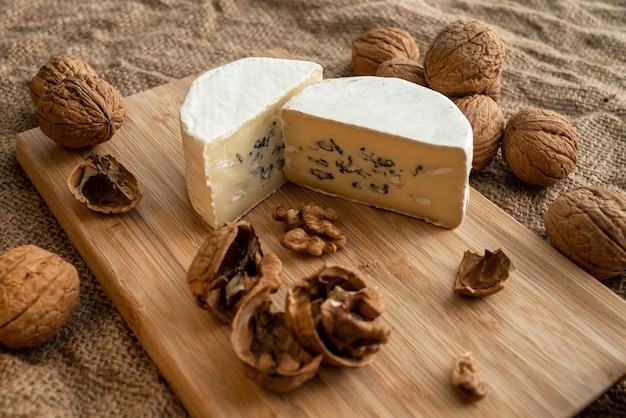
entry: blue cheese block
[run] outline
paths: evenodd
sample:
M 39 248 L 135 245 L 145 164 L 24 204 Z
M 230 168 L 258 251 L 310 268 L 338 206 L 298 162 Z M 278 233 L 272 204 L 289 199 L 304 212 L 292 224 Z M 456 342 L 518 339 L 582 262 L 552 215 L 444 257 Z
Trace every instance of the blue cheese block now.
M 281 115 L 285 148 L 285 173 L 288 180 L 311 189 L 357 202 L 423 219 L 439 226 L 454 228 L 462 223 L 469 200 L 469 180 L 473 147 L 472 130 L 469 122 L 452 101 L 435 91 L 401 79 L 376 77 L 346 77 L 325 80 L 307 87 L 291 98 L 282 108 Z
M 322 67 L 318 64 L 306 61 L 259 57 L 242 59 L 206 72 L 194 80 L 184 99 L 180 109 L 180 122 L 185 161 L 185 173 L 187 192 L 193 208 L 209 226 L 215 227 L 224 222 L 237 220 L 260 202 L 277 190 L 286 180 L 282 169 L 284 164 L 284 147 L 279 117 L 280 107 L 293 95 L 305 86 L 322 80 Z

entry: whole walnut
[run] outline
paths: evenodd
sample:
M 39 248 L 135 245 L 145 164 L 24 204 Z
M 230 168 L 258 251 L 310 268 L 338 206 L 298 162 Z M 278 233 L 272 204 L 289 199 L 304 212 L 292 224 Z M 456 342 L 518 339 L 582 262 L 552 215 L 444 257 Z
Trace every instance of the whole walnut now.
M 70 319 L 79 299 L 79 276 L 75 267 L 57 255 L 33 245 L 26 245 L 9 250 L 0 256 L 0 344 L 13 349 L 28 349 L 40 345 L 54 336 Z
M 124 122 L 126 115 L 126 109 L 121 96 L 110 84 L 103 79 L 95 76 L 85 75 L 67 76 L 41 96 L 38 103 L 37 114 L 40 129 L 44 134 L 63 146 L 70 148 L 79 148 L 105 142 L 111 139 Z
M 375 74 L 376 76 L 385 77 L 393 77 L 400 78 L 426 87 L 426 82 L 424 77 L 424 73 L 422 65 L 415 61 L 406 57 L 400 56 L 386 61 L 380 64 Z
M 501 146 L 502 156 L 504 160 L 519 179 L 531 185 L 542 187 L 550 186 L 565 178 L 576 167 L 579 139 L 569 120 L 556 112 L 550 110 L 538 108 L 524 108 L 507 121 Z
M 71 55 L 59 55 L 51 58 L 45 65 L 41 67 L 36 75 L 30 80 L 29 88 L 31 99 L 37 107 L 40 97 L 56 84 L 68 76 L 85 75 L 98 76 L 97 72 L 91 67 L 91 65 L 82 59 Z
M 505 54 L 505 47 L 498 34 L 485 23 L 474 19 L 455 21 L 446 26 L 437 34 L 426 53 L 424 59 L 424 75 L 429 87 L 447 96 L 462 96 L 489 92 L 496 101 L 500 94 L 501 76 Z
M 500 147 L 505 127 L 505 118 L 500 108 L 495 100 L 488 96 L 480 94 L 472 95 L 453 99 L 454 102 L 469 121 L 473 132 L 473 151 L 472 172 L 477 172 L 482 170 L 488 166 L 497 153 Z
M 374 75 L 381 64 L 386 61 L 399 56 L 405 57 L 417 62 L 419 58 L 419 49 L 415 40 L 409 32 L 398 28 L 388 27 L 379 28 L 363 33 L 353 40 L 351 62 L 355 75 Z
M 626 270 L 626 197 L 614 190 L 600 186 L 584 186 L 566 190 L 554 200 L 544 215 L 544 222 L 547 234 L 552 244 L 572 261 L 598 279 L 601 280 L 616 276 Z

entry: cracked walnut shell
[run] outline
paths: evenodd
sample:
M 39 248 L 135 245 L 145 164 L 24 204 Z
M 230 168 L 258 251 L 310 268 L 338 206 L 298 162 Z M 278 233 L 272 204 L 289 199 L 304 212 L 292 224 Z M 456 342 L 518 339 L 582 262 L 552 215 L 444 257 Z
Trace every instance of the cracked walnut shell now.
M 499 96 L 500 77 L 502 72 L 505 55 L 505 48 L 498 34 L 485 23 L 475 19 L 455 21 L 444 27 L 435 37 L 424 57 L 424 75 L 429 87 L 449 97 L 485 93 L 496 94 L 494 100 Z
M 457 293 L 469 296 L 478 297 L 484 297 L 495 293 L 503 289 L 505 282 L 514 268 L 513 264 L 500 248 L 492 252 L 486 249 L 484 256 L 468 251 L 465 252 L 458 271 L 454 290 Z
M 351 64 L 356 75 L 374 75 L 381 64 L 386 61 L 399 56 L 408 58 L 414 61 L 419 60 L 419 49 L 412 35 L 408 32 L 399 28 L 387 27 L 382 27 L 365 32 L 353 40 L 352 47 Z
M 112 214 L 127 212 L 138 205 L 143 196 L 139 185 L 134 175 L 110 155 L 101 156 L 97 154 L 92 154 L 74 168 L 68 177 L 67 184 L 69 190 L 76 200 L 85 205 L 90 209 L 101 213 Z
M 77 57 L 69 55 L 62 55 L 53 57 L 43 66 L 39 70 L 35 76 L 31 80 L 29 84 L 29 90 L 31 99 L 34 105 L 37 106 L 42 95 L 48 92 L 48 90 L 57 84 L 62 80 L 69 76 L 83 75 L 98 76 L 97 72 L 85 61 Z
M 302 346 L 309 351 L 323 354 L 325 363 L 338 366 L 357 367 L 363 366 L 373 361 L 381 346 L 387 342 L 391 331 L 389 327 L 379 323 L 378 319 L 384 309 L 384 297 L 377 289 L 369 287 L 353 272 L 342 267 L 328 264 L 312 275 L 301 280 L 289 289 L 286 298 L 285 319 L 287 326 Z
M 468 120 L 472 128 L 473 136 L 473 147 L 472 172 L 478 172 L 486 168 L 496 155 L 501 144 L 505 126 L 505 121 L 504 116 L 496 101 L 487 95 L 477 94 L 453 99 L 454 102 Z
M 108 82 L 96 76 L 86 75 L 67 76 L 51 88 L 40 97 L 37 107 L 37 116 L 41 132 L 61 145 L 68 148 L 80 148 L 105 142 L 111 139 L 124 122 L 126 115 L 126 109 L 121 96 Z
M 544 222 L 547 234 L 553 246 L 579 266 L 599 280 L 603 280 L 620 274 L 626 270 L 626 197 L 614 190 L 600 186 L 583 186 L 570 189 L 564 192 L 555 199 L 549 207 L 544 216 Z
M 188 269 L 187 278 L 187 283 L 198 305 L 212 313 L 224 323 L 231 324 L 234 317 L 241 305 L 244 296 L 260 283 L 275 290 L 279 288 L 282 282 L 281 274 L 282 264 L 279 258 L 274 254 L 263 254 L 259 240 L 251 224 L 245 221 L 223 223 L 212 231 L 202 244 Z
M 322 354 L 311 354 L 302 347 L 287 328 L 283 312 L 276 312 L 271 309 L 271 296 L 275 289 L 261 284 L 254 288 L 245 297 L 232 322 L 231 342 L 236 354 L 244 366 L 246 376 L 268 389 L 279 392 L 285 392 L 297 388 L 315 376 L 318 371 L 323 358 Z
M 70 319 L 78 303 L 79 297 L 79 276 L 75 267 L 57 255 L 33 245 L 24 245 L 8 251 L 0 256 L 0 344 L 13 349 L 30 349 L 51 339 Z
M 556 112 L 545 109 L 532 107 L 523 109 L 509 119 L 506 125 L 501 147 L 502 157 L 513 172 L 519 179 L 533 186 L 544 187 L 552 185 L 567 177 L 576 166 L 579 141 L 577 134 L 570 122 L 564 117 Z

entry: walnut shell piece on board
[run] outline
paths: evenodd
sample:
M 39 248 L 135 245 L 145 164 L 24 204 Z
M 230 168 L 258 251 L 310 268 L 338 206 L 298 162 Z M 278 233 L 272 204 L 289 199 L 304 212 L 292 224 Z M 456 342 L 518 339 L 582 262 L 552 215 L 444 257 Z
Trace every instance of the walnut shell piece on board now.
M 391 27 L 382 27 L 363 33 L 353 40 L 352 45 L 351 64 L 356 75 L 374 75 L 381 63 L 396 57 L 402 56 L 418 62 L 419 57 L 419 49 L 415 40 L 410 33 L 402 29 Z
M 449 97 L 484 93 L 489 90 L 499 96 L 499 88 L 492 87 L 493 84 L 499 85 L 505 56 L 505 48 L 503 42 L 495 31 L 484 22 L 474 19 L 454 21 L 443 28 L 434 38 L 424 57 L 424 74 L 429 87 Z
M 501 144 L 505 126 L 505 118 L 497 102 L 487 95 L 477 94 L 472 95 L 459 98 L 454 98 L 453 101 L 469 121 L 472 128 L 473 136 L 473 149 L 472 172 L 478 172 L 486 168 L 496 155 Z
M 322 354 L 311 354 L 302 347 L 286 327 L 284 313 L 273 311 L 271 307 L 271 295 L 277 290 L 269 286 L 259 284 L 246 295 L 232 322 L 231 341 L 235 353 L 244 366 L 246 376 L 268 389 L 273 391 L 284 392 L 295 389 L 314 377 L 317 373 L 323 358 Z
M 515 268 L 511 261 L 500 248 L 494 251 L 485 250 L 484 255 L 477 254 L 470 251 L 466 251 L 459 266 L 454 289 L 456 293 L 474 297 L 483 297 L 491 295 L 498 292 L 504 288 L 505 281 L 508 279 L 509 275 Z
M 285 307 L 285 321 L 289 329 L 299 342 L 308 352 L 323 353 L 325 363 L 338 366 L 361 367 L 372 362 L 382 345 L 388 341 L 391 329 L 377 320 L 384 310 L 384 297 L 378 289 L 369 287 L 353 272 L 343 267 L 335 265 L 325 265 L 312 275 L 302 279 L 288 290 Z
M 576 166 L 579 143 L 578 135 L 568 119 L 554 111 L 540 108 L 530 107 L 521 110 L 510 118 L 507 122 L 501 146 L 502 158 L 519 179 L 533 186 L 544 187 L 550 186 L 567 177 Z
M 223 322 L 230 325 L 240 307 L 245 296 L 256 286 L 261 284 L 275 290 L 279 289 L 282 282 L 282 261 L 273 253 L 263 254 L 259 239 L 250 223 L 244 220 L 236 222 L 227 222 L 214 229 L 203 242 L 192 261 L 187 273 L 187 283 L 198 305 L 210 312 Z
M 143 195 L 139 184 L 135 176 L 111 155 L 99 155 L 94 153 L 90 155 L 81 163 L 74 167 L 67 180 L 67 185 L 70 192 L 77 201 L 85 205 L 91 210 L 107 214 L 115 214 L 127 212 L 137 206 L 141 200 Z
M 547 234 L 553 246 L 583 269 L 599 280 L 603 280 L 620 274 L 626 270 L 626 197 L 614 190 L 600 186 L 582 186 L 567 190 L 557 197 L 550 205 L 544 216 L 544 222 Z
M 398 56 L 380 64 L 376 71 L 375 75 L 381 77 L 394 77 L 403 79 L 423 86 L 427 86 L 424 76 L 424 73 L 422 65 L 413 60 L 403 56 Z
M 61 145 L 68 148 L 79 148 L 99 144 L 110 140 L 124 122 L 126 117 L 126 109 L 121 95 L 105 80 L 95 76 L 85 75 L 67 76 L 51 88 L 40 97 L 37 107 L 37 116 L 41 132 Z
M 31 99 L 34 105 L 37 106 L 40 98 L 44 94 L 52 87 L 65 78 L 69 76 L 83 75 L 98 76 L 97 72 L 91 67 L 91 65 L 82 59 L 71 55 L 60 55 L 51 58 L 45 65 L 41 67 L 35 76 L 31 80 L 29 84 L 29 90 Z
M 70 319 L 78 303 L 80 282 L 78 272 L 74 266 L 59 256 L 39 247 L 31 245 L 24 245 L 10 250 L 0 255 L 0 344 L 13 349 L 31 349 L 51 339 Z

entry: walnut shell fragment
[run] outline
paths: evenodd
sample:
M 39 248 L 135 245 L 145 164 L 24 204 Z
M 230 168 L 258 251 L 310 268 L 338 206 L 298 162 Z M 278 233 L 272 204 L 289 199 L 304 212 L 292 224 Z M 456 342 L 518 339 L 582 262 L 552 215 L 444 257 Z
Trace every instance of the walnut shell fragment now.
M 314 377 L 317 373 L 323 358 L 322 354 L 311 354 L 302 347 L 286 327 L 284 313 L 271 311 L 271 295 L 276 289 L 260 284 L 252 289 L 246 296 L 235 316 L 232 323 L 231 342 L 237 356 L 244 365 L 246 376 L 272 391 L 283 392 L 295 389 Z
M 125 121 L 126 109 L 121 96 L 108 82 L 96 76 L 78 74 L 64 78 L 52 87 L 39 98 L 37 109 L 37 114 L 40 130 L 47 136 L 64 147 L 71 148 L 79 148 L 102 143 L 110 140 Z
M 503 159 L 519 179 L 533 186 L 544 187 L 552 185 L 567 177 L 576 166 L 579 141 L 577 134 L 568 119 L 554 111 L 533 107 L 523 109 L 510 118 L 506 125 L 501 147 Z
M 500 248 L 492 252 L 486 249 L 484 256 L 468 251 L 465 252 L 458 271 L 454 290 L 457 293 L 475 297 L 484 297 L 496 293 L 504 288 L 504 283 L 514 269 L 513 264 Z
M 384 297 L 378 289 L 369 287 L 353 272 L 342 267 L 334 265 L 326 265 L 314 274 L 301 280 L 289 289 L 286 298 L 285 319 L 287 326 L 302 346 L 309 351 L 323 354 L 325 363 L 338 366 L 357 367 L 363 366 L 373 361 L 381 346 L 387 342 L 391 331 L 389 327 L 379 323 L 378 318 L 384 310 Z
M 473 158 L 471 171 L 475 173 L 485 169 L 490 163 L 496 155 L 501 144 L 505 128 L 505 118 L 497 102 L 487 95 L 477 94 L 471 95 L 453 99 L 454 102 L 468 120 L 472 128 L 473 136 Z
M 374 75 L 381 77 L 393 77 L 403 79 L 423 86 L 427 85 L 424 77 L 424 73 L 422 65 L 415 61 L 406 57 L 399 56 L 381 63 Z
M 31 80 L 29 84 L 29 91 L 31 99 L 34 105 L 37 107 L 40 97 L 44 94 L 51 88 L 64 79 L 69 76 L 83 75 L 98 76 L 97 72 L 91 67 L 91 65 L 82 59 L 71 55 L 62 55 L 53 57 L 43 66 L 39 70 L 35 76 Z
M 138 182 L 134 175 L 123 166 L 111 155 L 99 155 L 94 153 L 90 155 L 73 169 L 68 178 L 67 183 L 68 188 L 75 199 L 92 210 L 107 214 L 116 214 L 126 212 L 137 206 L 141 200 L 143 195 Z
M 412 35 L 408 32 L 402 29 L 390 27 L 382 27 L 365 32 L 353 40 L 352 47 L 351 64 L 356 75 L 374 75 L 381 64 L 386 61 L 399 56 L 405 57 L 417 62 L 419 58 L 419 49 Z
M 212 231 L 202 244 L 188 269 L 187 278 L 187 283 L 198 305 L 212 313 L 224 323 L 231 324 L 234 317 L 241 305 L 244 296 L 260 283 L 269 288 L 277 290 L 282 282 L 281 274 L 282 268 L 282 261 L 274 254 L 263 254 L 259 240 L 251 224 L 245 221 L 224 223 Z
M 626 197 L 614 190 L 600 186 L 583 186 L 566 190 L 552 202 L 544 216 L 544 222 L 547 234 L 552 244 L 562 253 L 583 269 L 599 280 L 603 280 L 620 274 L 626 270 Z
M 487 386 L 480 373 L 479 366 L 471 352 L 467 352 L 455 362 L 455 365 L 451 375 L 452 384 L 464 398 L 471 401 L 475 401 L 481 399 L 487 394 L 488 390 Z
M 424 75 L 429 87 L 443 94 L 451 97 L 475 94 L 483 94 L 489 91 L 495 100 L 499 97 L 503 64 L 505 56 L 505 47 L 498 34 L 485 23 L 475 19 L 455 21 L 444 27 L 435 37 L 424 57 Z
M 0 344 L 13 349 L 31 349 L 51 339 L 70 319 L 79 301 L 80 285 L 79 276 L 75 267 L 56 254 L 32 245 L 24 245 L 10 250 L 0 255 Z

